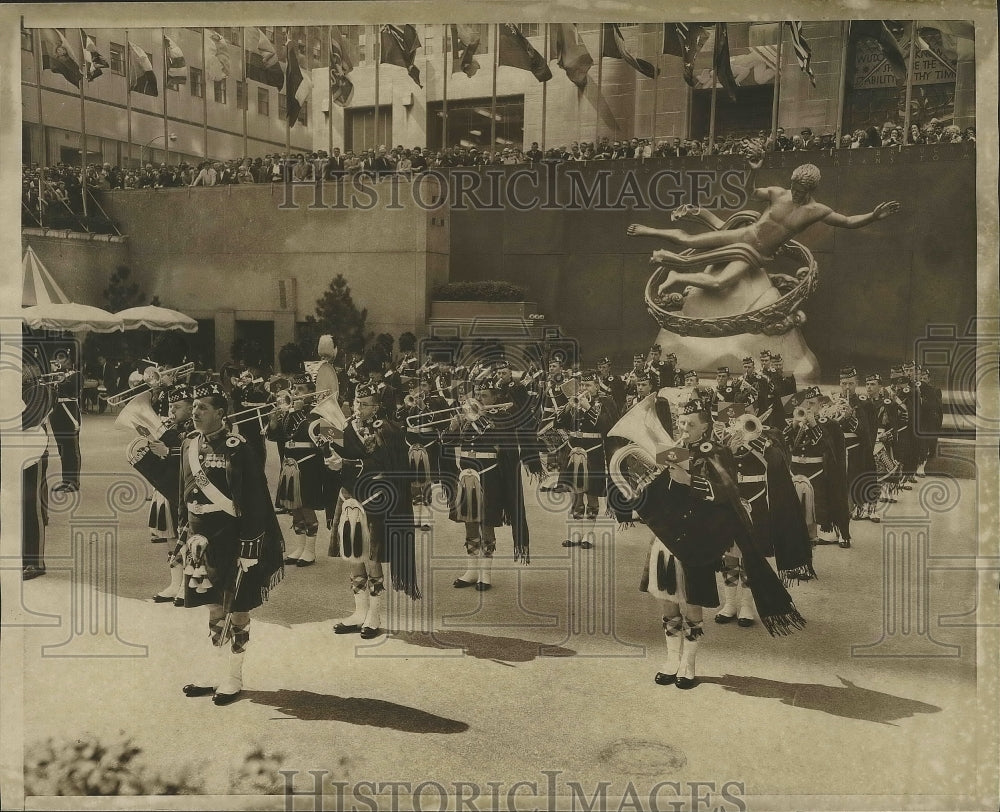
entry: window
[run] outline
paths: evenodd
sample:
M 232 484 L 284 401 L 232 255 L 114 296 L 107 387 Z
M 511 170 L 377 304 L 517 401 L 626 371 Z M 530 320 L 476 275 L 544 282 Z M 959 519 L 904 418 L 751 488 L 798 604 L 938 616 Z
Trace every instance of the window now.
M 308 104 L 301 106 L 297 122 L 303 125 L 307 125 L 308 121 Z
M 269 114 L 269 91 L 265 88 L 258 88 L 257 97 L 257 111 L 259 115 L 268 116 Z
M 491 97 L 476 99 L 448 100 L 447 147 L 461 146 L 483 150 L 489 149 L 491 133 Z M 496 111 L 496 148 L 508 146 L 523 148 L 524 139 L 524 96 L 498 97 Z M 427 102 L 427 147 L 437 150 L 442 148 L 442 130 L 443 108 L 442 102 Z
M 381 144 L 390 144 L 392 132 L 392 108 L 388 105 L 379 106 L 378 137 L 375 132 L 375 112 L 374 107 L 364 108 L 345 108 L 345 136 L 344 145 L 345 151 L 360 151 L 374 148 Z
M 279 119 L 284 120 L 287 116 L 287 100 L 285 94 L 278 93 L 278 113 Z
M 439 26 L 428 24 L 424 26 L 424 31 L 422 41 L 425 56 L 430 56 L 434 54 L 434 44 L 437 37 Z
M 241 110 L 247 110 L 247 105 L 246 86 L 244 82 L 240 80 L 236 80 L 236 100 L 237 108 Z
M 536 37 L 542 35 L 541 24 L 537 23 L 522 23 L 518 25 L 524 37 Z
M 204 97 L 203 72 L 200 68 L 189 67 L 189 83 L 191 96 L 200 98 Z
M 125 76 L 125 46 L 115 43 L 110 43 L 110 71 L 114 74 Z
M 21 28 L 21 49 L 29 52 L 33 52 L 33 31 Z
M 479 32 L 480 42 L 476 52 L 476 56 L 489 53 L 494 35 L 494 24 L 473 24 L 468 27 Z M 451 25 L 447 25 L 445 36 L 445 48 L 448 50 L 453 50 Z
M 214 98 L 216 103 L 225 104 L 227 103 L 227 82 L 224 80 L 214 81 Z

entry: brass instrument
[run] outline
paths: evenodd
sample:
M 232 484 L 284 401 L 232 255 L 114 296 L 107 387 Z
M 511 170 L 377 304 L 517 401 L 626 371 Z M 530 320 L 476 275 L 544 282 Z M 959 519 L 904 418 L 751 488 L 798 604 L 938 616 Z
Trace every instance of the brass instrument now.
M 115 428 L 134 431 L 139 435 L 138 439 L 146 440 L 159 438 L 167 426 L 164 419 L 159 416 L 152 407 L 150 394 L 148 391 L 139 394 L 130 400 L 116 417 L 114 424 Z
M 327 389 L 303 395 L 295 395 L 289 390 L 281 390 L 276 394 L 274 402 L 259 404 L 228 416 L 227 419 L 230 425 L 234 425 L 258 418 L 265 419 L 281 413 L 287 413 L 291 411 L 296 401 L 301 400 L 303 408 L 314 405 L 311 401 L 318 403 L 332 395 L 332 390 Z
M 408 428 L 413 429 L 420 427 L 427 427 L 437 425 L 444 425 L 450 422 L 461 410 L 461 406 L 452 406 L 447 408 L 413 415 L 406 417 L 406 423 Z M 429 417 L 433 417 L 435 419 L 425 420 Z
M 69 371 L 59 371 L 41 374 L 36 377 L 34 382 L 39 385 L 48 386 L 60 384 L 75 373 L 71 370 Z
M 734 451 L 742 447 L 750 448 L 762 436 L 764 428 L 762 422 L 757 416 L 750 414 L 744 414 L 734 419 L 723 431 L 723 441 Z
M 116 407 L 121 405 L 144 393 L 149 392 L 158 387 L 172 385 L 175 380 L 190 375 L 194 370 L 195 362 L 187 362 L 176 367 L 170 368 L 165 368 L 154 366 L 147 367 L 142 374 L 142 382 L 118 394 L 106 397 L 108 405 Z
M 581 411 L 585 412 L 590 410 L 593 404 L 592 403 L 589 396 L 585 393 L 579 393 L 581 394 L 571 396 L 568 400 L 567 407 L 576 411 Z
M 667 467 L 657 464 L 652 454 L 643 446 L 633 442 L 616 450 L 609 461 L 608 468 L 611 479 L 627 500 L 635 500 L 645 489 Z
M 273 402 L 264 402 L 231 414 L 226 418 L 230 425 L 234 425 L 254 419 L 259 418 L 263 419 L 269 417 L 274 410 L 275 406 Z
M 475 422 L 481 418 L 484 414 L 493 414 L 506 412 L 515 405 L 509 402 L 497 404 L 492 406 L 484 406 L 480 401 L 473 397 L 469 397 L 461 407 L 461 413 L 464 418 L 470 422 Z

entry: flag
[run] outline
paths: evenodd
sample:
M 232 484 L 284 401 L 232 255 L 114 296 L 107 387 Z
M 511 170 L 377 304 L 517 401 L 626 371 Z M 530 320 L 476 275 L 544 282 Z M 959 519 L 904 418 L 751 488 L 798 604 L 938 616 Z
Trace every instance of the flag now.
M 257 40 L 255 49 L 249 53 L 249 58 L 247 66 L 247 78 L 276 88 L 280 91 L 284 88 L 285 79 L 284 72 L 279 64 L 277 53 L 274 45 L 261 30 L 256 28 L 251 30 L 250 42 L 253 42 L 255 35 Z
M 62 76 L 75 87 L 79 88 L 82 80 L 81 61 L 60 30 L 52 28 L 42 28 L 40 32 L 42 51 L 42 63 L 43 69 L 47 69 Z
M 83 56 L 86 69 L 87 80 L 92 81 L 103 74 L 102 68 L 106 68 L 110 65 L 97 50 L 96 42 L 93 38 L 81 29 L 81 36 L 83 44 Z
M 452 73 L 461 71 L 470 78 L 476 74 L 480 68 L 479 62 L 475 59 L 475 55 L 481 43 L 481 37 L 478 27 L 465 24 L 451 24 L 452 54 Z
M 850 42 L 855 43 L 862 39 L 872 39 L 878 44 L 884 57 L 888 62 L 897 78 L 897 83 L 902 84 L 906 82 L 907 70 L 906 58 L 896 37 L 893 33 L 892 28 L 900 28 L 895 21 L 879 20 L 857 20 L 850 23 Z
M 603 47 L 601 52 L 603 57 L 622 59 L 643 75 L 649 78 L 655 78 L 659 72 L 651 63 L 637 58 L 628 51 L 625 45 L 624 39 L 618 24 L 614 23 L 602 24 Z
M 231 61 L 230 46 L 220 34 L 209 29 L 204 29 L 205 41 L 205 54 L 206 60 L 205 69 L 207 78 L 211 81 L 221 81 L 229 78 L 231 71 Z
M 544 58 L 527 40 L 516 25 L 509 23 L 501 23 L 499 29 L 498 64 L 530 71 L 540 83 L 552 79 L 552 74 Z
M 349 105 L 354 93 L 354 85 L 348 77 L 354 66 L 354 60 L 349 50 L 347 41 L 343 38 L 339 26 L 333 25 L 331 29 L 330 52 L 330 82 L 332 99 L 335 104 L 344 107 Z
M 917 45 L 922 50 L 934 53 L 953 63 L 959 61 L 970 61 L 974 60 L 975 31 L 972 22 L 956 21 L 923 21 L 919 27 Z M 937 51 L 936 42 L 929 44 L 928 37 L 933 42 L 935 33 L 940 34 L 941 44 L 940 51 Z
M 391 64 L 406 68 L 411 79 L 421 88 L 420 73 L 414 62 L 417 48 L 421 46 L 415 27 L 409 24 L 401 25 L 386 25 L 381 28 L 381 64 Z
M 728 28 L 726 23 L 718 22 L 716 27 L 713 64 L 717 80 L 726 91 L 731 101 L 736 101 L 736 91 L 737 85 L 731 64 L 728 40 Z
M 802 25 L 801 21 L 787 21 L 791 32 L 792 43 L 800 69 L 807 74 L 813 87 L 816 86 L 815 76 L 811 68 L 811 48 L 802 33 Z
M 289 126 L 294 126 L 298 119 L 303 106 L 308 100 L 312 91 L 311 81 L 308 76 L 303 74 L 298 63 L 297 49 L 293 47 L 287 47 L 287 64 L 285 82 L 287 90 L 287 119 Z
M 666 23 L 664 27 L 663 53 L 681 57 L 683 61 L 683 73 L 686 83 L 693 87 L 695 83 L 694 74 L 694 63 L 697 56 L 709 37 L 709 31 L 706 24 L 696 23 Z
M 164 36 L 164 45 L 167 61 L 166 87 L 176 90 L 187 82 L 187 68 L 185 59 L 183 53 L 179 47 L 171 38 Z
M 158 89 L 157 80 L 149 57 L 144 50 L 134 43 L 129 42 L 129 63 L 130 91 L 152 96 L 158 96 Z
M 575 24 L 569 23 L 561 23 L 550 26 L 551 53 L 557 58 L 559 67 L 563 69 L 570 80 L 581 89 L 585 88 L 587 81 L 587 74 L 594 61 L 578 32 Z

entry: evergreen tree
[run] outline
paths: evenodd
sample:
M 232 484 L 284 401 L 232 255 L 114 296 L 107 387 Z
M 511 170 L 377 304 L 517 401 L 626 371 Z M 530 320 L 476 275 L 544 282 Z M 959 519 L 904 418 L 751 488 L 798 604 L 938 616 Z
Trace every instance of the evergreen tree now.
M 322 297 L 316 301 L 316 316 L 307 316 L 305 324 L 300 326 L 298 342 L 306 359 L 313 359 L 317 357 L 317 344 L 320 335 L 327 334 L 332 335 L 338 347 L 352 348 L 363 347 L 371 337 L 372 333 L 366 330 L 367 308 L 359 309 L 353 299 L 350 288 L 342 274 L 338 274 L 331 282 Z

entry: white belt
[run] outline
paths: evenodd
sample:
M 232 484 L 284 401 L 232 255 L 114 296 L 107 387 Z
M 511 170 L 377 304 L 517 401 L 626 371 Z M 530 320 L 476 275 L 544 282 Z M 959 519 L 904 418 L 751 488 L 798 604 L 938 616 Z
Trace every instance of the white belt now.
M 603 435 L 599 433 L 577 432 L 569 432 L 569 437 L 577 439 L 603 439 Z
M 766 474 L 752 475 L 746 475 L 738 474 L 737 479 L 739 483 L 755 483 L 766 482 Z
M 315 448 L 314 444 L 310 442 L 302 441 L 291 441 L 285 443 L 284 447 L 287 449 L 304 448 Z
M 57 398 L 57 402 L 61 403 L 70 402 L 78 402 L 78 398 L 62 397 Z
M 856 433 L 850 432 L 845 432 L 844 435 L 845 439 L 857 439 L 858 435 Z
M 229 512 L 225 506 L 213 504 L 189 503 L 187 505 L 188 512 L 192 514 L 199 515 L 208 514 L 218 512 Z
M 824 461 L 823 457 L 812 457 L 796 456 L 792 455 L 792 462 L 806 464 L 814 464 L 821 463 Z

